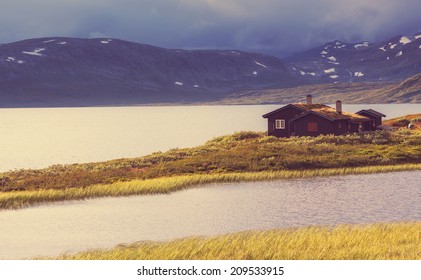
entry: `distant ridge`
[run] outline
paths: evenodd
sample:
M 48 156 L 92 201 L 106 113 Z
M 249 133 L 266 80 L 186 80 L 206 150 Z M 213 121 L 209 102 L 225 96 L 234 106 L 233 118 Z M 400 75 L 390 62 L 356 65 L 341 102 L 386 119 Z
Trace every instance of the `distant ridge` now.
M 0 46 L 0 106 L 84 106 L 107 105 L 125 105 L 170 102 L 186 102 L 216 100 L 228 92 L 245 89 L 293 86 L 301 84 L 300 78 L 291 73 L 289 66 L 281 60 L 271 56 L 234 50 L 189 50 L 167 49 L 115 39 L 40 38 L 17 42 Z
M 336 95 L 350 102 L 367 102 L 367 96 L 372 96 L 371 102 L 421 102 L 419 96 L 419 74 L 421 70 L 421 33 L 410 36 L 396 36 L 386 41 L 374 43 L 369 42 L 349 43 L 334 41 L 308 51 L 296 54 L 284 60 L 271 56 L 234 50 L 194 50 L 168 49 L 115 39 L 104 38 L 96 39 L 84 39 L 56 37 L 32 39 L 0 45 L 0 107 L 52 107 L 75 106 L 111 106 L 153 104 L 166 104 L 229 103 L 230 99 L 234 104 L 268 102 L 278 103 L 289 98 L 297 100 L 296 94 L 312 91 L 326 97 Z M 413 76 L 401 84 L 395 84 Z
M 339 99 L 347 103 L 421 103 L 421 74 L 418 74 L 399 83 L 391 83 L 387 84 L 381 83 L 340 83 L 302 86 L 293 88 L 243 91 L 228 95 L 225 99 L 219 102 L 221 104 L 285 104 L 295 102 L 298 100 L 304 101 L 306 94 L 312 94 L 317 101 L 323 103 L 333 103 Z

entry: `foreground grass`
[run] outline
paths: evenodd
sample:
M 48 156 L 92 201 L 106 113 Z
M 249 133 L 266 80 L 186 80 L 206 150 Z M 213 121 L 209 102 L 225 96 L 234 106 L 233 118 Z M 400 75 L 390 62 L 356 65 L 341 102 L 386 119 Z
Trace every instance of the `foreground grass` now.
M 382 224 L 359 226 L 313 227 L 294 229 L 286 229 L 263 231 L 253 231 L 206 238 L 205 237 L 189 238 L 166 242 L 139 242 L 127 246 L 121 245 L 111 250 L 101 251 L 90 251 L 72 255 L 63 255 L 56 259 L 77 260 L 130 260 L 141 259 L 162 260 L 166 259 L 175 260 L 183 260 L 187 259 L 196 260 L 204 259 L 209 260 L 247 260 L 251 259 L 276 260 L 359 260 L 379 259 L 388 260 L 392 259 L 403 260 L 421 259 L 421 222 L 412 223 Z
M 347 168 L 337 168 L 325 169 L 284 171 L 231 173 L 215 174 L 190 175 L 159 178 L 144 180 L 134 180 L 126 182 L 117 182 L 105 185 L 95 185 L 83 188 L 53 189 L 30 191 L 24 191 L 6 192 L 0 193 L 0 209 L 14 209 L 37 204 L 60 201 L 104 197 L 110 197 L 134 195 L 145 194 L 159 194 L 168 193 L 188 188 L 196 187 L 204 184 L 226 182 L 253 181 L 258 181 L 279 179 L 306 178 L 318 176 L 328 176 L 358 174 L 364 174 L 384 172 L 390 172 L 416 170 L 421 170 L 421 164 L 406 164 L 404 165 L 374 166 Z

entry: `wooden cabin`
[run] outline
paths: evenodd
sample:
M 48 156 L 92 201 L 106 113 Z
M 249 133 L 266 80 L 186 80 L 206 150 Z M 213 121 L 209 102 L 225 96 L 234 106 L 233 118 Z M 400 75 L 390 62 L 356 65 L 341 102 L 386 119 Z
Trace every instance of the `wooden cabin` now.
M 342 102 L 338 100 L 335 108 L 322 104 L 312 104 L 312 95 L 307 95 L 307 103 L 301 103 L 289 104 L 262 116 L 268 119 L 268 135 L 279 137 L 304 136 L 317 136 L 323 134 L 329 134 L 340 135 L 362 131 L 376 130 L 378 121 L 376 118 L 373 126 L 373 117 L 385 116 L 382 114 L 370 109 L 361 111 L 367 111 L 366 115 L 355 113 L 342 112 Z M 365 116 L 370 114 L 371 117 Z M 381 125 L 381 117 L 380 118 Z
M 370 128 L 366 128 L 366 130 L 374 130 L 378 127 L 382 125 L 382 117 L 386 117 L 386 115 L 372 109 L 365 109 L 358 111 L 356 114 L 364 116 L 370 119 L 372 121 L 368 124 Z

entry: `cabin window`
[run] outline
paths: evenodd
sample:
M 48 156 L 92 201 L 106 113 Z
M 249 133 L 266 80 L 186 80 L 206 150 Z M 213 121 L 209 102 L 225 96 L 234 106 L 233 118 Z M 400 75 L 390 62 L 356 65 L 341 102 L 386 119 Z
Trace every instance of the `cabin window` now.
M 338 124 L 338 128 L 341 129 L 342 127 L 342 123 L 340 121 Z
M 285 120 L 283 119 L 278 119 L 276 120 L 275 121 L 275 128 L 278 129 L 285 129 Z
M 318 130 L 318 123 L 316 122 L 308 122 L 308 132 L 317 132 Z

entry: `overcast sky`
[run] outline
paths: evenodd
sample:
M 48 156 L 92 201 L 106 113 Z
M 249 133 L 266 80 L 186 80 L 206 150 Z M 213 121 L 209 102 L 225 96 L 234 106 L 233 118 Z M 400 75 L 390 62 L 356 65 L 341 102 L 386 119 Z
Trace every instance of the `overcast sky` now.
M 170 48 L 209 49 L 236 49 L 271 53 L 282 57 L 295 52 L 314 47 L 335 39 L 351 42 L 380 40 L 401 34 L 409 35 L 421 31 L 420 0 L 194 0 L 0 0 L 0 43 L 7 43 L 29 38 L 59 36 L 87 38 L 102 37 L 116 38 Z

